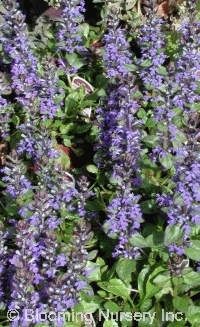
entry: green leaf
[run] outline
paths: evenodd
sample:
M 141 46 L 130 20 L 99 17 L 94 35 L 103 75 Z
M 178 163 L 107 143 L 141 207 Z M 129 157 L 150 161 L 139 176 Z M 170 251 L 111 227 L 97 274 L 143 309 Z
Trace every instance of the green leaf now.
M 193 327 L 197 327 L 199 326 L 200 316 L 200 311 L 199 306 L 195 306 L 191 305 L 192 306 L 189 306 L 187 311 L 185 315 L 187 319 L 192 325 Z
M 20 120 L 18 116 L 17 115 L 13 115 L 12 118 L 12 120 L 16 127 L 17 126 L 20 124 Z
M 90 200 L 92 201 L 88 200 L 86 202 L 86 209 L 90 211 L 98 211 L 105 210 L 105 208 L 106 208 L 104 203 L 101 201 L 97 199 L 93 199 L 95 200 Z
M 134 99 L 139 99 L 143 98 L 143 96 L 142 92 L 141 92 L 138 90 L 136 90 L 132 96 Z
M 146 200 L 141 202 L 140 205 L 141 209 L 143 213 L 151 213 L 155 212 L 156 208 L 156 203 L 154 199 L 149 199 L 151 200 Z
M 89 253 L 87 257 L 88 260 L 91 260 L 95 259 L 96 255 L 97 257 L 98 250 L 94 250 L 90 252 Z
M 114 302 L 110 301 L 106 301 L 108 302 L 105 302 L 104 307 L 105 309 L 110 311 L 111 312 L 115 313 L 119 311 L 120 311 L 120 307 Z
M 200 245 L 200 240 L 192 240 L 191 242 L 191 246 L 189 247 L 184 247 L 186 255 L 191 259 L 196 260 L 194 261 L 199 261 Z
M 97 294 L 104 298 L 105 297 L 107 297 L 107 293 L 105 291 L 101 290 L 96 292 L 98 293 Z
M 140 298 L 140 302 L 141 304 L 144 299 L 145 295 L 145 289 L 146 285 L 145 285 L 147 281 L 149 275 L 150 267 L 149 267 L 142 269 L 143 270 L 139 273 L 138 278 L 138 289 Z M 155 285 L 154 286 L 155 288 Z
M 104 321 L 103 326 L 104 327 L 118 327 L 118 324 L 115 320 L 111 319 L 113 320 L 108 320 Z
M 99 282 L 98 285 L 101 288 L 111 293 L 126 299 L 128 299 L 130 295 L 130 291 L 126 285 L 119 279 L 113 278 L 115 279 L 112 279 L 107 282 Z
M 174 321 L 170 323 L 168 323 L 170 324 L 166 326 L 169 327 L 180 327 L 185 325 L 185 321 L 184 317 L 182 313 L 182 311 L 175 313 L 175 318 L 173 319 L 178 319 L 178 321 Z
M 125 5 L 127 11 L 131 9 L 136 5 L 137 1 L 138 0 L 126 0 Z
M 193 271 L 192 272 L 190 267 L 186 267 L 188 268 L 184 268 L 182 275 L 183 276 L 184 284 L 188 286 L 187 289 L 187 290 L 189 289 L 200 285 L 200 274 L 197 272 Z
M 74 128 L 74 123 L 70 123 L 66 125 L 62 125 L 60 128 L 60 132 L 62 135 L 67 134 L 68 134 L 68 132 Z
M 71 140 L 67 138 L 65 138 L 64 137 L 63 142 L 66 147 L 71 147 Z
M 78 321 L 79 315 L 76 320 L 76 317 L 74 322 L 68 321 L 66 323 L 63 323 L 65 324 L 61 326 L 64 327 L 80 327 L 80 322 Z M 68 318 L 66 319 L 68 320 Z M 35 325 L 33 326 L 35 327 Z
M 79 125 L 77 126 L 74 131 L 75 132 L 78 134 L 81 134 L 86 132 L 90 129 L 90 125 L 89 124 L 87 125 L 81 125 L 83 126 Z
M 153 232 L 153 234 L 152 234 L 147 237 L 146 236 L 146 241 L 149 245 L 149 247 L 154 248 L 163 248 L 164 246 L 164 232 L 162 231 L 156 231 L 158 232 Z
M 166 154 L 168 155 L 161 157 L 163 156 L 159 156 L 159 160 L 163 167 L 167 169 L 168 169 L 172 168 L 173 164 L 173 157 L 171 153 Z
M 129 259 L 121 258 L 117 263 L 116 267 L 116 271 L 120 279 L 124 280 L 131 279 L 131 275 L 134 270 L 136 266 L 136 264 L 135 260 L 131 259 Z
M 175 194 L 173 200 L 174 204 L 176 205 L 183 206 L 184 204 L 183 198 L 182 198 L 180 194 L 176 193 Z
M 138 289 L 140 297 L 140 303 L 142 306 L 143 301 L 147 299 L 150 299 L 158 293 L 161 289 L 162 288 L 158 286 L 153 283 L 154 278 L 159 274 L 164 271 L 167 270 L 160 264 L 154 264 L 156 265 L 146 268 L 144 268 L 139 275 L 138 280 Z
M 96 263 L 100 265 L 102 267 L 106 266 L 105 265 L 105 261 L 100 257 L 98 257 L 96 261 Z
M 147 135 L 149 136 L 145 136 L 143 139 L 144 143 L 148 146 L 152 148 L 156 146 L 157 145 L 157 141 L 159 141 L 159 140 L 158 136 L 154 135 Z
M 82 308 L 81 312 L 86 313 L 93 313 L 98 309 L 99 305 L 93 301 L 89 302 L 87 302 L 83 300 L 78 304 L 80 304 Z
M 14 217 L 12 216 L 17 216 L 18 214 L 19 209 L 17 205 L 15 203 L 9 202 L 8 203 L 5 208 L 5 209 L 9 216 Z
M 88 261 L 86 265 L 86 269 L 87 268 L 91 269 L 89 271 L 89 277 L 88 277 L 90 281 L 97 281 L 101 280 L 101 278 L 100 265 L 97 263 L 93 263 L 95 262 Z
M 156 123 L 153 118 L 154 117 L 150 117 L 145 124 L 145 126 L 150 128 L 155 126 L 156 124 Z
M 134 72 L 138 70 L 138 67 L 136 65 L 132 64 L 125 64 L 124 66 L 126 70 L 130 72 Z
M 148 299 L 144 300 L 140 308 L 142 310 L 140 311 L 147 312 L 152 306 L 152 299 Z
M 173 145 L 177 147 L 181 147 L 185 141 L 186 142 L 187 142 L 187 138 L 186 134 L 182 132 L 181 133 L 180 129 L 178 133 L 176 133 L 176 139 L 173 140 Z M 180 122 L 180 117 L 177 117 L 179 120 Z
M 83 100 L 79 105 L 78 107 L 81 109 L 87 108 L 86 109 L 88 108 L 86 107 L 91 107 L 93 104 L 93 100 Z
M 65 100 L 65 112 L 69 115 L 73 114 L 74 113 L 74 109 L 78 106 L 78 102 L 71 96 L 73 95 L 69 95 Z
M 71 54 L 67 53 L 66 55 L 65 53 L 65 58 L 68 60 L 69 64 L 75 68 L 79 69 L 80 68 L 84 65 L 83 61 L 79 59 L 79 58 L 75 53 Z
M 83 31 L 83 34 L 86 38 L 87 40 L 88 36 L 90 27 L 89 26 L 87 23 L 83 23 L 82 25 L 81 23 L 81 27 Z
M 142 108 L 138 110 L 137 114 L 138 118 L 140 118 L 144 120 L 145 122 L 147 118 L 147 112 Z
M 177 296 L 173 298 L 173 306 L 179 311 L 181 311 L 185 313 L 190 305 L 192 304 L 192 300 L 188 297 L 190 296 L 185 296 L 179 297 L 181 296 Z
M 161 288 L 172 288 L 172 285 L 170 273 L 169 275 L 165 275 L 163 274 L 164 272 L 168 272 L 168 270 L 165 271 L 162 271 L 162 273 L 156 276 L 153 280 L 153 283 Z
M 143 61 L 140 65 L 140 66 L 144 68 L 148 68 L 148 67 L 152 66 L 152 61 L 149 59 L 147 59 Z
M 157 73 L 164 76 L 168 75 L 166 68 L 163 66 L 159 66 L 156 70 Z
M 144 248 L 145 247 L 149 247 L 149 245 L 146 241 L 144 237 L 140 234 L 139 233 L 135 233 L 129 240 L 129 241 L 132 246 L 136 246 Z
M 174 31 L 166 31 L 166 54 L 171 58 L 169 59 L 173 59 L 174 55 L 178 53 L 179 51 L 179 43 L 178 41 L 179 35 L 176 30 Z
M 91 173 L 96 174 L 98 173 L 98 168 L 94 165 L 91 164 L 86 166 L 87 171 Z
M 157 127 L 158 131 L 163 132 L 161 133 L 166 132 L 168 131 L 168 127 L 167 126 L 164 122 L 160 121 L 157 123 Z
M 61 165 L 64 169 L 65 170 L 69 170 L 71 165 L 70 158 L 64 151 L 60 151 L 61 154 L 59 158 L 55 159 L 55 163 L 56 162 Z
M 171 245 L 171 244 L 175 243 L 179 240 L 184 236 L 184 232 L 180 227 L 180 225 L 174 225 L 170 226 L 167 226 L 165 230 L 164 239 L 164 245 L 167 246 Z
M 147 327 L 151 326 L 156 327 L 161 326 L 158 323 L 159 318 L 157 318 L 158 314 L 158 309 L 154 306 L 151 310 L 144 312 L 135 312 L 133 317 L 134 321 L 138 321 L 137 327 Z M 160 320 L 161 322 L 161 319 Z

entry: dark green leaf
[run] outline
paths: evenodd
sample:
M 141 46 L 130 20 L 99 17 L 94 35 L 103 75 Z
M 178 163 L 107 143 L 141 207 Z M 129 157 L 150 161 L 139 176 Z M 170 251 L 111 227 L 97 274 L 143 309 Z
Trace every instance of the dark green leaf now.
M 86 132 L 90 129 L 90 125 L 81 125 L 83 126 L 80 125 L 76 127 L 75 131 L 77 134 L 81 134 Z
M 90 201 L 89 199 L 86 203 L 86 209 L 92 211 L 100 211 L 105 209 L 105 204 L 99 200 L 97 199 L 92 200 Z
M 143 301 L 147 299 L 150 299 L 155 295 L 162 289 L 153 283 L 153 279 L 161 272 L 164 271 L 163 266 L 162 268 L 161 264 L 157 264 L 151 267 L 145 268 L 144 268 L 139 275 L 138 280 L 138 289 L 140 297 L 140 302 L 142 306 Z
M 18 116 L 17 115 L 13 115 L 12 118 L 13 123 L 17 126 L 20 124 L 20 120 Z
M 75 109 L 78 105 L 77 101 L 70 95 L 65 99 L 65 112 L 69 115 L 74 114 L 75 110 L 74 112 Z
M 150 199 L 152 200 L 147 200 L 143 201 L 140 203 L 141 209 L 143 213 L 151 213 L 155 212 L 156 209 L 157 211 L 157 206 L 154 199 Z
M 171 153 L 169 153 L 165 156 L 159 156 L 159 160 L 163 167 L 167 169 L 168 169 L 172 168 L 173 164 L 173 157 Z
M 176 242 L 182 238 L 184 234 L 183 230 L 181 229 L 179 225 L 173 225 L 171 226 L 167 226 L 165 230 L 164 239 L 164 245 L 167 246 L 168 246 Z
M 164 246 L 164 232 L 160 231 L 161 232 L 153 232 L 153 234 L 152 234 L 147 237 L 146 236 L 146 241 L 149 245 L 149 247 L 154 248 L 163 248 Z

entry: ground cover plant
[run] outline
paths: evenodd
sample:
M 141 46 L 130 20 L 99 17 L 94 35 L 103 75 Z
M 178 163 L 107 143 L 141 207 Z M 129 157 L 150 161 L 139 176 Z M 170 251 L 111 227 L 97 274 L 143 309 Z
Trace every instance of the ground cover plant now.
M 0 176 L 0 327 L 86 326 L 95 327 L 146 327 L 150 325 L 157 327 L 200 327 L 200 156 L 200 23 L 199 4 L 196 0 L 186 1 L 131 1 L 73 0 L 30 1 L 0 0 L 0 7 Z

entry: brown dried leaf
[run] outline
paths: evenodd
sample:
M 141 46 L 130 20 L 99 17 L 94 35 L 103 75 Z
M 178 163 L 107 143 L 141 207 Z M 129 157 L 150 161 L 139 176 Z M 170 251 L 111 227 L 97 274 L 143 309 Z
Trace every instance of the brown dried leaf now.
M 7 142 L 3 141 L 0 141 L 0 165 L 4 165 L 6 158 L 6 156 L 8 152 L 8 147 Z
M 171 12 L 171 8 L 169 4 L 169 0 L 164 0 L 163 2 L 157 5 L 157 14 L 161 17 L 162 17 L 166 18 Z
M 158 3 L 157 8 L 157 14 L 162 17 L 166 18 L 176 10 L 180 2 L 180 0 L 165 0 Z

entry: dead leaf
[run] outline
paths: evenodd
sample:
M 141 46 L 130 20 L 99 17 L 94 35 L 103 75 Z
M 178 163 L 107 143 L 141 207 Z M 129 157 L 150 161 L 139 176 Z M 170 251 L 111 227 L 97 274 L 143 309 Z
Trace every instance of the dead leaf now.
M 3 141 L 0 141 L 0 166 L 3 165 L 4 165 L 6 158 L 6 156 L 8 152 L 8 147 L 7 142 Z

